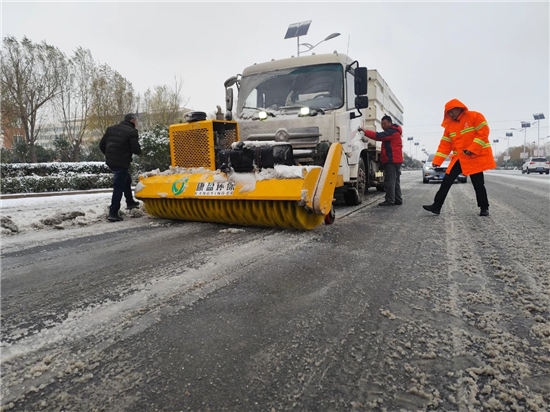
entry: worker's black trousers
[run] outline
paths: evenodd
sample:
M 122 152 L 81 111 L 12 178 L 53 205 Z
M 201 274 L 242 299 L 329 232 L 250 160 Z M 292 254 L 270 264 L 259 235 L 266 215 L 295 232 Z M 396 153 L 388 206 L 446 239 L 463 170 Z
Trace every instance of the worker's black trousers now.
M 441 208 L 452 185 L 455 180 L 462 171 L 460 161 L 457 160 L 450 172 L 444 176 L 441 186 L 434 199 L 434 205 Z M 486 189 L 484 183 L 484 178 L 483 171 L 469 176 L 473 184 L 476 195 L 478 207 L 482 209 L 489 209 L 489 204 Z

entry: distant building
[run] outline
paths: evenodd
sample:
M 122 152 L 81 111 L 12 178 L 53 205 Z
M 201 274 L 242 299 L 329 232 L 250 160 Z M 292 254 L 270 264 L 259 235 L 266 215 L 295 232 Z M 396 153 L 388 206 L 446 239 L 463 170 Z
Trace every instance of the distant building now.
M 14 145 L 25 140 L 24 135 L 24 129 L 22 128 L 9 127 L 5 126 L 6 127 L 2 127 L 2 140 L 0 146 L 8 149 L 12 149 Z

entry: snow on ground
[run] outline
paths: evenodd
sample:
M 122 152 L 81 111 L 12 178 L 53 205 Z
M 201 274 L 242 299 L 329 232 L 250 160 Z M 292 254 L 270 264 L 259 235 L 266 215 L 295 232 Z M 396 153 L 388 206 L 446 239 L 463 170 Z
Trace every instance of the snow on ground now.
M 140 218 L 144 217 L 148 220 L 155 220 L 146 214 L 143 207 L 129 211 L 125 209 L 125 204 L 123 198 L 120 213 L 126 221 L 113 223 L 107 221 L 108 211 L 112 193 L 103 193 L 93 192 L 88 194 L 62 195 L 38 197 L 29 197 L 13 199 L 0 199 L 2 225 L 1 232 L 2 236 L 1 243 L 3 251 L 10 250 L 22 243 L 28 244 L 37 241 L 48 240 L 52 238 L 61 239 L 103 233 L 127 227 L 136 223 L 134 218 Z

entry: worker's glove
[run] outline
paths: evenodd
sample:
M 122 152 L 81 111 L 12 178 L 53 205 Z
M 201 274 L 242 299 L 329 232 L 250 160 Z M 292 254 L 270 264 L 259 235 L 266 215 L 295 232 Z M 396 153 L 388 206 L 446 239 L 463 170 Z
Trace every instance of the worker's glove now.
M 357 131 L 365 133 L 364 132 L 364 131 L 360 126 L 359 128 L 358 126 Z

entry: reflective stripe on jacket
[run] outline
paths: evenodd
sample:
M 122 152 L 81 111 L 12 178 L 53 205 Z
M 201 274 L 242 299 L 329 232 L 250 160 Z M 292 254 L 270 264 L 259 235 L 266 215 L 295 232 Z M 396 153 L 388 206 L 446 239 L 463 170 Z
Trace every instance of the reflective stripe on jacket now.
M 451 162 L 446 170 L 448 174 L 458 159 L 460 163 L 464 175 L 469 175 L 492 169 L 496 167 L 491 146 L 489 142 L 489 134 L 490 130 L 486 120 L 482 114 L 477 112 L 471 111 L 461 102 L 455 98 L 445 105 L 444 119 L 442 125 L 445 129 L 433 161 L 434 164 L 441 165 L 450 153 L 453 153 Z M 452 120 L 447 112 L 456 107 L 464 109 L 457 120 Z M 472 155 L 465 155 L 462 150 L 467 150 L 475 154 Z

